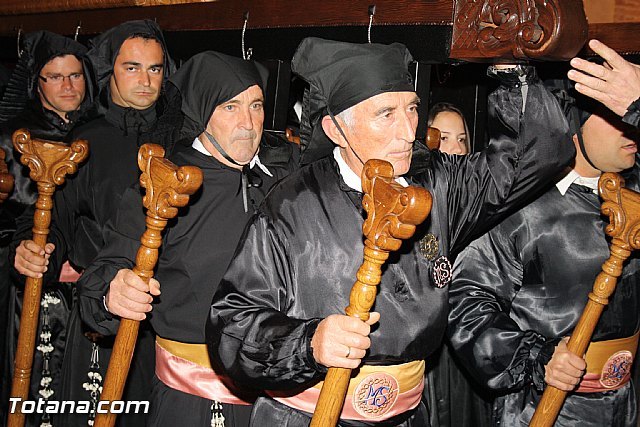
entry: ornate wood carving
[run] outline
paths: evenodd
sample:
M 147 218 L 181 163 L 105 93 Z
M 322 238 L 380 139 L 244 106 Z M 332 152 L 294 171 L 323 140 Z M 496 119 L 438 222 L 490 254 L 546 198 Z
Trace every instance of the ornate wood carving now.
M 385 161 L 373 159 L 368 161 L 365 165 L 362 176 L 363 192 L 363 206 L 367 213 L 367 218 L 363 225 L 363 233 L 365 237 L 364 252 L 364 260 L 356 274 L 357 278 L 351 290 L 349 306 L 345 310 L 347 315 L 367 321 L 369 317 L 369 312 L 374 303 L 381 277 L 381 268 L 391 251 L 399 250 L 403 240 L 411 237 L 415 231 L 416 226 L 425 220 L 431 209 L 432 199 L 430 194 L 426 189 L 419 187 L 403 187 L 393 180 L 394 171 L 392 165 Z M 349 383 L 351 370 L 342 368 L 330 368 L 325 379 L 310 427 L 332 427 L 337 424 Z
M 585 14 L 581 0 L 456 0 L 451 52 L 451 58 L 479 61 L 496 58 L 513 59 L 531 59 L 566 60 L 575 56 L 586 42 L 588 29 Z
M 590 342 L 593 332 L 608 301 L 616 287 L 618 277 L 622 274 L 623 265 L 627 258 L 631 255 L 631 251 L 640 249 L 640 194 L 624 188 L 624 179 L 616 173 L 604 173 L 599 180 L 599 192 L 604 201 L 601 207 L 601 212 L 609 217 L 610 224 L 606 227 L 605 232 L 612 237 L 610 249 L 610 256 L 602 266 L 602 270 L 595 280 L 592 292 L 588 296 L 587 304 L 574 330 L 568 343 L 568 349 L 575 354 L 580 355 L 584 354 Z M 553 426 L 563 404 L 567 393 L 552 386 L 547 386 L 530 424 L 533 427 Z
M 14 182 L 14 178 L 9 172 L 7 166 L 5 162 L 5 154 L 4 150 L 0 147 L 0 203 L 7 199 L 13 188 Z
M 201 170 L 194 166 L 186 166 L 178 167 L 164 158 L 164 149 L 157 144 L 145 144 L 139 149 L 138 164 L 141 170 L 140 185 L 147 190 L 142 202 L 146 209 L 146 229 L 141 238 L 141 243 L 136 256 L 136 264 L 133 271 L 148 284 L 158 259 L 158 251 L 162 241 L 162 231 L 169 220 L 177 215 L 178 208 L 186 205 L 191 195 L 200 187 L 203 179 Z M 138 334 L 139 321 L 122 318 L 117 333 L 100 400 L 110 401 L 120 400 L 123 392 Z M 99 413 L 95 420 L 95 427 L 114 426 L 117 414 L 111 413 Z
M 14 132 L 13 137 L 13 143 L 16 150 L 22 154 L 21 163 L 30 167 L 30 178 L 37 182 L 38 196 L 34 218 L 33 241 L 42 248 L 46 245 L 51 217 L 51 210 L 53 205 L 52 196 L 55 190 L 55 186 L 63 183 L 66 175 L 75 173 L 79 163 L 85 160 L 88 155 L 88 145 L 86 141 L 75 141 L 70 145 L 32 138 L 26 129 L 21 129 Z M 23 307 L 21 316 L 11 396 L 19 398 L 23 401 L 27 399 L 34 354 L 42 287 L 42 278 L 26 278 Z M 24 425 L 24 417 L 19 403 L 19 410 L 9 415 L 8 426 L 17 427 Z

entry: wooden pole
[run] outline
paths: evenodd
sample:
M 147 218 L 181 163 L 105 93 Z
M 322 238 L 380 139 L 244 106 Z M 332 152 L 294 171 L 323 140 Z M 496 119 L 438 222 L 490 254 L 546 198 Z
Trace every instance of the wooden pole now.
M 12 175 L 8 171 L 7 166 L 5 162 L 5 154 L 4 150 L 0 147 L 0 204 L 7 199 L 13 188 L 14 184 L 14 179 Z
M 372 159 L 365 164 L 362 176 L 363 192 L 363 206 L 368 215 L 363 227 L 363 233 L 365 237 L 364 259 L 357 273 L 357 279 L 350 292 L 350 302 L 345 311 L 347 315 L 358 318 L 364 321 L 369 320 L 369 312 L 374 303 L 381 276 L 381 268 L 391 252 L 399 249 L 403 240 L 411 237 L 415 231 L 416 226 L 425 220 L 431 209 L 432 199 L 430 194 L 426 189 L 419 187 L 403 187 L 394 181 L 394 171 L 392 165 L 385 161 Z M 325 379 L 310 426 L 315 427 L 334 427 L 338 422 L 350 380 L 351 370 L 344 368 L 330 368 Z
M 161 234 L 169 219 L 174 218 L 178 212 L 177 208 L 187 205 L 190 196 L 202 185 L 202 173 L 199 168 L 192 166 L 177 167 L 164 158 L 164 149 L 156 144 L 145 144 L 139 149 L 138 164 L 142 172 L 140 179 L 141 186 L 147 190 L 142 201 L 146 209 L 146 229 L 141 238 L 141 243 L 136 256 L 136 264 L 132 271 L 148 284 L 158 259 L 158 250 L 163 239 Z M 101 401 L 113 401 L 121 399 L 138 335 L 139 321 L 123 318 L 120 322 L 101 395 Z M 110 413 L 98 413 L 95 420 L 96 427 L 114 426 L 117 414 Z
M 16 150 L 22 154 L 21 163 L 29 166 L 31 179 L 37 182 L 38 195 L 34 217 L 33 236 L 33 241 L 42 248 L 46 245 L 51 217 L 51 211 L 53 203 L 52 198 L 56 185 L 61 185 L 65 179 L 65 175 L 75 173 L 79 163 L 85 160 L 88 155 L 88 145 L 86 141 L 75 141 L 70 145 L 32 138 L 26 129 L 21 129 L 14 132 L 13 137 L 13 143 Z M 20 427 L 24 425 L 25 418 L 21 408 L 23 400 L 27 400 L 33 361 L 42 289 L 42 278 L 34 278 L 28 277 L 26 280 L 15 361 L 11 397 L 20 398 L 17 411 L 9 414 L 8 427 Z
M 640 194 L 624 188 L 624 179 L 617 174 L 613 173 L 604 173 L 599 180 L 599 192 L 604 201 L 601 207 L 602 214 L 609 216 L 610 222 L 605 231 L 612 239 L 610 250 L 610 256 L 602 266 L 602 270 L 596 278 L 592 291 L 588 296 L 588 301 L 575 329 L 569 340 L 567 347 L 573 353 L 582 357 L 586 351 L 601 314 L 616 286 L 618 277 L 622 274 L 623 265 L 633 249 L 640 249 Z M 567 393 L 552 386 L 547 386 L 532 418 L 530 426 L 535 427 L 547 427 L 553 425 L 562 407 Z

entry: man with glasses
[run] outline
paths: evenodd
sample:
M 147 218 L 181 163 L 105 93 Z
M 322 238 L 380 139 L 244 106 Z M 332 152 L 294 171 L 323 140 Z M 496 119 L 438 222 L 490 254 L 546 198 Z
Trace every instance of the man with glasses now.
M 47 31 L 40 31 L 25 35 L 23 52 L 0 103 L 0 146 L 6 152 L 8 166 L 15 179 L 15 191 L 0 208 L 0 329 L 0 360 L 3 360 L 1 385 L 3 384 L 0 413 L 0 418 L 7 402 L 16 343 L 23 289 L 12 285 L 9 276 L 8 256 L 9 244 L 15 228 L 15 219 L 28 207 L 36 201 L 36 186 L 29 177 L 29 169 L 19 163 L 19 154 L 13 150 L 11 138 L 14 131 L 21 128 L 27 128 L 33 137 L 57 141 L 63 141 L 70 130 L 77 124 L 80 114 L 91 102 L 92 94 L 86 48 L 73 40 Z M 55 389 L 58 383 L 63 351 L 68 311 L 70 290 L 68 285 L 53 281 L 45 289 L 44 297 L 58 302 L 49 306 L 47 318 L 52 336 L 46 339 L 51 346 L 48 352 L 38 351 L 35 356 L 34 370 L 31 379 L 31 394 L 36 397 L 42 392 Z M 41 385 L 42 370 L 50 372 L 51 383 L 46 386 Z M 35 415 L 28 422 L 40 422 L 39 417 Z M 45 359 L 50 367 L 43 368 Z M 41 324 L 45 316 L 40 314 Z

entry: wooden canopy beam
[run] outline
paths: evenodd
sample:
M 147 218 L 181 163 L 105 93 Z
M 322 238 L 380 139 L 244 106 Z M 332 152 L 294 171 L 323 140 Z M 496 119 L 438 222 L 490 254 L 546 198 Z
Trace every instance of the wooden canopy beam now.
M 22 1 L 7 0 L 7 4 L 0 6 L 0 38 L 3 42 L 0 49 L 0 59 L 10 60 L 14 58 L 18 28 L 25 32 L 46 29 L 62 34 L 72 35 L 80 23 L 82 37 L 94 35 L 126 20 L 147 18 L 156 20 L 166 32 L 170 48 L 178 48 L 178 57 L 185 58 L 201 50 L 212 49 L 239 55 L 244 19 L 248 12 L 246 44 L 252 48 L 257 59 L 290 59 L 301 39 L 307 36 L 317 36 L 355 42 L 366 42 L 370 15 L 373 10 L 371 37 L 374 42 L 388 43 L 396 41 L 405 43 L 418 61 L 436 63 L 459 60 L 484 61 L 500 58 L 563 60 L 575 55 L 582 47 L 587 37 L 587 25 L 581 0 L 353 0 L 346 8 L 343 0 L 222 0 L 207 2 L 191 0 L 42 0 L 26 7 Z M 184 3 L 178 4 L 147 6 L 143 4 Z

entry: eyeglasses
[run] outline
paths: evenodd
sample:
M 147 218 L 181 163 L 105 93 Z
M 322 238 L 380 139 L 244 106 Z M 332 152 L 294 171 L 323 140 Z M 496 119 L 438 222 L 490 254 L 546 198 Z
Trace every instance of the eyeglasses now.
M 57 84 L 62 84 L 65 79 L 69 79 L 72 84 L 76 82 L 80 82 L 84 80 L 84 73 L 73 73 L 68 75 L 56 74 L 44 76 L 40 75 L 38 76 L 44 83 Z

